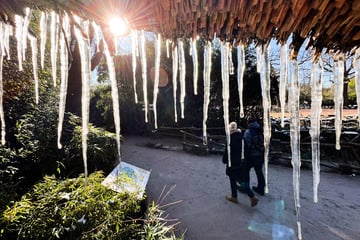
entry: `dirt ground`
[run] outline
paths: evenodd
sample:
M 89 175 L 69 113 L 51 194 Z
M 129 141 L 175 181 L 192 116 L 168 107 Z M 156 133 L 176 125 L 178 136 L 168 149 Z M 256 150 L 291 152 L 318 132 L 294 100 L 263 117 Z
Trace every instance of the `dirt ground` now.
M 157 139 L 125 136 L 122 146 L 122 160 L 151 171 L 147 189 L 148 199 L 159 203 L 168 212 L 168 218 L 180 223 L 176 226 L 179 232 L 185 231 L 185 240 L 226 240 L 269 239 L 278 240 L 297 239 L 298 232 L 294 207 L 294 197 L 292 181 L 292 169 L 284 166 L 274 165 L 269 165 L 269 193 L 264 196 L 258 196 L 260 200 L 257 206 L 252 208 L 248 197 L 242 194 L 238 196 L 239 204 L 230 203 L 224 198 L 230 191 L 230 184 L 225 172 L 225 166 L 221 163 L 221 155 L 212 155 L 200 156 L 188 153 L 182 151 L 180 143 L 172 139 Z M 300 218 L 302 239 L 309 240 L 315 239 L 320 240 L 355 240 L 360 239 L 360 175 L 342 175 L 338 173 L 322 172 L 320 182 L 318 203 L 313 203 L 312 176 L 311 170 L 301 170 L 300 193 L 301 201 Z M 155 143 L 164 148 L 160 149 L 146 147 L 148 143 Z M 256 176 L 252 170 L 251 175 L 251 186 L 256 184 Z M 165 198 L 159 197 L 167 193 Z
M 343 119 L 345 119 L 348 117 L 356 117 L 358 113 L 357 114 L 357 109 L 343 109 Z M 335 116 L 335 109 L 324 109 L 326 108 L 322 109 L 321 115 L 324 117 L 333 116 Z M 311 113 L 311 109 L 300 109 L 300 117 L 309 117 Z M 270 116 L 271 115 L 274 118 L 281 118 L 281 113 L 279 112 L 271 112 Z M 285 117 L 289 117 L 289 113 L 287 111 L 285 114 Z

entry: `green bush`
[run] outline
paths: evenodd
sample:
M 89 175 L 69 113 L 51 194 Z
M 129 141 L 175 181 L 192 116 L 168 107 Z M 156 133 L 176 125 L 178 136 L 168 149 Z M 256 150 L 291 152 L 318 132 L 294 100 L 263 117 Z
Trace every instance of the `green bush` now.
M 13 207 L 7 209 L 4 213 L 1 219 L 1 231 L 0 236 L 6 239 L 103 239 L 145 239 L 149 240 L 156 239 L 177 239 L 174 234 L 172 226 L 166 226 L 163 222 L 162 211 L 158 209 L 153 205 L 147 219 L 144 218 L 145 209 L 140 207 L 144 200 L 138 200 L 135 195 L 127 193 L 117 193 L 104 187 L 101 183 L 104 178 L 102 172 L 95 172 L 88 177 L 86 185 L 84 176 L 74 179 L 69 179 L 61 181 L 53 177 L 45 177 L 43 182 L 37 184 L 33 187 L 32 191 L 22 197 L 21 201 L 15 203 Z

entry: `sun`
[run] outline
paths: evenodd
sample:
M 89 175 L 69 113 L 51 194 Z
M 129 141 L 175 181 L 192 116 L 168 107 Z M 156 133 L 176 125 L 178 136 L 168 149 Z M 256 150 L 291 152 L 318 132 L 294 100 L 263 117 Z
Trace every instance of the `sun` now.
M 122 36 L 126 34 L 129 30 L 129 27 L 127 23 L 126 19 L 119 17 L 111 17 L 113 18 L 109 18 L 108 23 L 109 28 L 112 34 L 116 37 Z

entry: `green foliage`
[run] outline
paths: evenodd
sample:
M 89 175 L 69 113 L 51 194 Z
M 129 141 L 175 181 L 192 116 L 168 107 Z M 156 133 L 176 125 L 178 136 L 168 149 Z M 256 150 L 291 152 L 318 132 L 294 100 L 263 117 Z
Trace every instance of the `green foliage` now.
M 147 219 L 143 219 L 145 211 L 140 207 L 143 200 L 136 199 L 136 196 L 128 193 L 117 193 L 104 187 L 101 183 L 104 175 L 100 172 L 95 172 L 89 176 L 86 184 L 83 176 L 75 179 L 58 180 L 53 176 L 44 178 L 44 180 L 33 187 L 32 191 L 22 197 L 21 201 L 17 202 L 10 208 L 5 211 L 1 219 L 2 236 L 6 239 L 55 239 L 143 239 L 151 240 L 156 239 L 176 239 L 173 231 L 173 227 L 168 227 L 164 224 L 162 215 L 164 211 L 161 211 L 154 205 L 150 208 Z
M 355 80 L 354 78 L 350 80 L 348 84 L 348 95 L 349 103 L 352 104 L 356 104 L 356 91 L 355 84 Z
M 87 149 L 88 165 L 88 169 L 89 173 L 90 173 L 96 170 L 102 170 L 107 174 L 113 169 L 115 164 L 118 160 L 117 146 L 116 145 L 115 134 L 93 126 L 89 123 L 88 144 Z M 63 162 L 65 167 L 62 171 L 64 172 L 63 175 L 73 177 L 77 176 L 84 171 L 83 161 L 82 154 L 82 130 L 79 124 L 80 119 L 77 119 L 75 115 L 70 116 L 70 122 L 75 126 L 73 135 L 69 143 L 64 146 L 65 153 L 65 157 Z
M 329 88 L 324 88 L 322 92 L 323 94 L 323 105 L 332 105 L 335 103 L 333 102 L 334 96 L 334 88 L 333 86 Z

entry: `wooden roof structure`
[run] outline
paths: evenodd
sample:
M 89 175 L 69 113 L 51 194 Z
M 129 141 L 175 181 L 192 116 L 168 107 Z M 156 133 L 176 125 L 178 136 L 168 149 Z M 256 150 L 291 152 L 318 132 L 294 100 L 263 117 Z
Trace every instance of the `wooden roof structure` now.
M 292 34 L 297 36 L 301 43 L 305 38 L 309 38 L 308 46 L 312 46 L 318 50 L 326 49 L 347 52 L 356 47 L 360 46 L 360 0 L 151 0 L 46 0 L 0 0 L 0 16 L 3 21 L 11 20 L 12 16 L 23 12 L 24 7 L 37 8 L 41 10 L 52 9 L 59 12 L 64 11 L 86 18 L 94 20 L 101 25 L 105 25 L 105 16 L 113 14 L 125 17 L 133 29 L 144 30 L 159 33 L 165 38 L 171 39 L 182 38 L 192 38 L 202 36 L 211 40 L 215 36 L 223 40 L 248 43 L 253 41 L 260 44 L 269 42 L 273 38 L 284 43 Z

